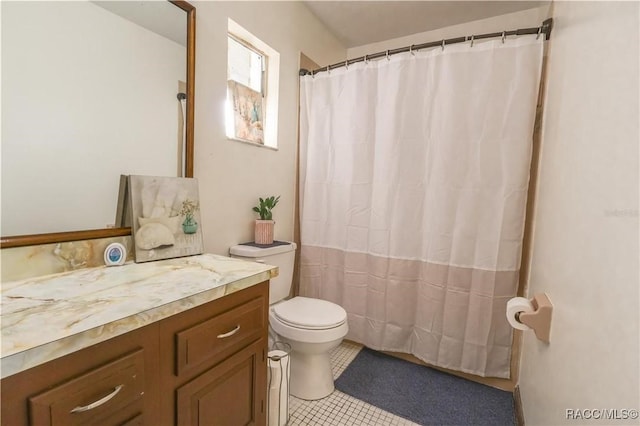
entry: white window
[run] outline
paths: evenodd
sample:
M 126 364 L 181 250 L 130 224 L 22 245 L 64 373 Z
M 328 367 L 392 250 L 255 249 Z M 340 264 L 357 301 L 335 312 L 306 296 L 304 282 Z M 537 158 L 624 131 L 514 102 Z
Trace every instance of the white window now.
M 275 51 L 245 30 L 233 21 L 229 20 L 228 51 L 227 101 L 226 108 L 226 133 L 228 138 L 254 144 L 277 148 L 277 76 L 279 65 L 279 55 Z
M 228 35 L 228 79 L 242 84 L 257 92 L 263 93 L 263 76 L 266 75 L 266 56 L 247 43 L 234 37 L 233 35 Z

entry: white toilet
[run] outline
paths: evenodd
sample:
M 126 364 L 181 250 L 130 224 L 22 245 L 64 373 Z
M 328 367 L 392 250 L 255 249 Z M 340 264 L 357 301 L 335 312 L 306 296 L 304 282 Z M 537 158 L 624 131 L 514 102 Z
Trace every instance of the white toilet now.
M 283 341 L 291 345 L 291 364 L 290 393 L 299 398 L 307 400 L 314 400 L 326 397 L 334 391 L 333 376 L 329 356 L 329 352 L 340 344 L 348 331 L 346 311 L 340 306 L 328 301 L 304 297 L 295 297 L 286 301 L 291 289 L 296 245 L 292 242 L 284 245 L 262 248 L 244 245 L 230 247 L 231 256 L 268 264 L 279 267 L 279 275 L 270 281 L 270 308 L 269 317 L 270 329 L 277 334 L 276 340 Z

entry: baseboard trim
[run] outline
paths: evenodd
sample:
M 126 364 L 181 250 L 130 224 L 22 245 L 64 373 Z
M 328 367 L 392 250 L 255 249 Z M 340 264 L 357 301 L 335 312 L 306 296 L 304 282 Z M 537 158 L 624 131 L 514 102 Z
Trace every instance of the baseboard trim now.
M 516 423 L 516 426 L 525 426 L 524 414 L 523 412 L 521 396 L 519 386 L 515 386 L 513 394 L 514 406 L 514 411 Z

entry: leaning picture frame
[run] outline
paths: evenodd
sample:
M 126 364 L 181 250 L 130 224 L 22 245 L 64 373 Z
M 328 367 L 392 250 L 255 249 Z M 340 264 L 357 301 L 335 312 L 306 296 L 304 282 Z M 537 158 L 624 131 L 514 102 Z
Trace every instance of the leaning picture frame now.
M 131 227 L 131 217 L 132 219 L 131 206 L 129 192 L 129 175 L 121 175 L 120 177 L 119 190 L 116 209 L 116 213 L 114 225 L 116 228 Z
M 130 175 L 128 181 L 128 190 L 135 257 L 137 263 L 199 254 L 203 253 L 203 244 L 202 227 L 200 223 L 200 204 L 197 179 L 191 178 L 165 177 Z

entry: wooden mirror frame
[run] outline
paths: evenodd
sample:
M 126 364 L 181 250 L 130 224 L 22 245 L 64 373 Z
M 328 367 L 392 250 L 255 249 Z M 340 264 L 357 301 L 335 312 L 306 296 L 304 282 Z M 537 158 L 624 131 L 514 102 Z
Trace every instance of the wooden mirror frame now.
M 193 177 L 194 149 L 194 117 L 195 63 L 195 22 L 196 12 L 195 7 L 186 1 L 178 0 L 168 0 L 173 4 L 187 13 L 187 94 L 185 149 L 185 177 Z M 0 248 L 18 247 L 54 243 L 131 235 L 131 227 L 125 227 L 63 232 L 40 234 L 0 237 Z

